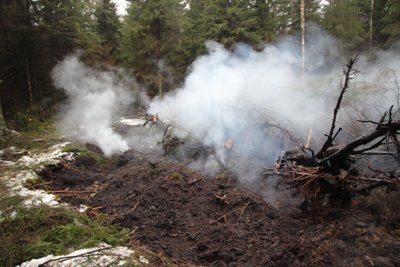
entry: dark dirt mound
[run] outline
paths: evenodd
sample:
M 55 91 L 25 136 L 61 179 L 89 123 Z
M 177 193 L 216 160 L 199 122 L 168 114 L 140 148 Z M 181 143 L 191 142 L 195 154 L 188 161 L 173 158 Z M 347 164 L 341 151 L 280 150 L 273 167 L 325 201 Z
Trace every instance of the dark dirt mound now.
M 133 230 L 131 244 L 143 246 L 180 266 L 332 266 L 400 266 L 400 232 L 398 226 L 390 227 L 378 222 L 374 216 L 356 206 L 345 209 L 331 209 L 322 214 L 310 216 L 275 209 L 264 201 L 260 195 L 237 184 L 234 179 L 213 179 L 205 177 L 179 163 L 171 161 L 150 161 L 141 154 L 130 150 L 112 164 L 102 166 L 91 163 L 87 165 L 64 162 L 56 166 L 51 166 L 41 172 L 43 178 L 52 182 L 50 189 L 56 191 L 65 202 L 75 205 L 83 204 L 90 207 L 88 213 L 102 212 L 108 214 L 111 220 Z M 163 265 L 159 258 L 154 258 L 150 264 L 154 266 Z

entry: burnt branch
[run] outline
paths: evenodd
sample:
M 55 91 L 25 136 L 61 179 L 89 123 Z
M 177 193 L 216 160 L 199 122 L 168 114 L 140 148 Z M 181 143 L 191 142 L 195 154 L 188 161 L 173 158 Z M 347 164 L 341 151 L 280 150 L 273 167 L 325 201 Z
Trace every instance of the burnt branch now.
M 375 130 L 369 134 L 363 136 L 353 141 L 348 144 L 343 148 L 337 151 L 331 155 L 321 159 L 317 160 L 317 165 L 327 165 L 329 161 L 332 161 L 342 159 L 342 160 L 348 158 L 348 156 L 354 154 L 358 154 L 354 152 L 357 147 L 361 146 L 366 145 L 371 142 L 380 137 L 386 136 L 388 132 L 391 132 L 400 130 L 400 122 L 395 122 L 393 123 L 388 123 L 382 126 L 380 126 Z
M 382 126 L 385 125 L 381 122 L 383 121 L 377 122 L 369 120 L 358 120 L 358 122 L 365 123 L 369 123 L 374 124 L 378 126 Z
M 344 85 L 343 86 L 339 96 L 333 113 L 333 117 L 331 127 L 328 135 L 326 140 L 321 149 L 316 155 L 317 159 L 323 157 L 329 147 L 331 147 L 334 140 L 337 135 L 338 134 L 334 135 L 336 124 L 337 115 L 340 109 L 340 107 L 343 97 L 344 94 L 349 87 L 350 80 L 351 80 L 353 75 L 354 76 L 357 72 L 357 71 L 353 69 L 355 64 L 358 59 L 358 56 L 353 57 L 355 58 L 350 58 L 345 66 L 347 66 L 346 67 L 343 73 L 345 77 Z
M 400 129 L 400 122 L 395 115 L 399 111 L 393 112 L 393 106 L 380 117 L 379 121 L 365 120 L 359 120 L 359 122 L 372 124 L 376 127 L 370 132 L 353 140 L 342 148 L 334 147 L 334 141 L 343 128 L 336 129 L 337 117 L 345 93 L 349 87 L 349 82 L 357 72 L 353 68 L 358 57 L 349 60 L 344 71 L 345 80 L 334 110 L 331 126 L 326 139 L 317 155 L 307 150 L 309 141 L 306 145 L 282 151 L 276 163 L 274 171 L 265 171 L 263 176 L 276 175 L 280 177 L 278 184 L 284 184 L 302 194 L 305 199 L 301 207 L 305 212 L 321 208 L 327 195 L 331 204 L 348 204 L 353 196 L 358 194 L 367 195 L 375 188 L 386 186 L 395 190 L 400 184 L 400 171 L 374 170 L 370 165 L 368 169 L 376 174 L 365 176 L 353 165 L 359 157 L 353 157 L 357 155 L 392 156 L 400 165 L 400 143 L 398 137 Z
M 371 146 L 367 148 L 361 149 L 363 150 L 354 150 L 353 154 L 362 154 L 373 149 L 378 147 L 382 145 L 382 144 L 386 139 L 386 137 L 384 137 L 377 142 Z
M 391 138 L 397 150 L 397 155 L 400 156 L 400 143 L 397 138 L 397 133 L 394 134 L 393 135 L 392 133 Z

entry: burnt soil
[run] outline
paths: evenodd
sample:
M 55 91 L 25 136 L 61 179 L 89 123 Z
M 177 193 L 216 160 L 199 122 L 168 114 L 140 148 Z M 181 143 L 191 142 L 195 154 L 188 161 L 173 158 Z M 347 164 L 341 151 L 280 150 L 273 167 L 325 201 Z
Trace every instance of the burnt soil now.
M 45 189 L 57 192 L 62 200 L 74 206 L 85 205 L 90 208 L 85 212 L 91 215 L 98 213 L 106 213 L 111 221 L 130 229 L 131 244 L 135 249 L 140 248 L 150 256 L 150 266 L 162 266 L 168 264 L 180 266 L 400 266 L 400 216 L 387 217 L 377 213 L 372 213 L 370 208 L 362 204 L 363 200 L 354 200 L 350 207 L 325 208 L 320 214 L 302 214 L 297 208 L 284 206 L 273 207 L 253 190 L 236 182 L 235 178 L 227 174 L 222 178 L 211 178 L 189 169 L 181 163 L 163 158 L 150 160 L 138 152 L 132 150 L 106 164 L 100 164 L 91 159 L 81 159 L 74 162 L 62 162 L 55 166 L 49 166 L 40 172 L 41 177 L 52 183 Z

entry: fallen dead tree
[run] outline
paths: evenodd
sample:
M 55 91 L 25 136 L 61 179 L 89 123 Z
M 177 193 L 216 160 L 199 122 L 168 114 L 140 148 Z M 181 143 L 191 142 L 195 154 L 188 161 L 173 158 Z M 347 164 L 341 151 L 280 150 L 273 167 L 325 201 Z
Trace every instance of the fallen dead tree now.
M 400 171 L 391 171 L 375 170 L 369 165 L 370 174 L 366 175 L 359 172 L 356 167 L 357 160 L 361 155 L 390 156 L 400 162 L 400 144 L 398 138 L 400 127 L 400 121 L 394 119 L 393 106 L 383 115 L 379 121 L 358 121 L 362 123 L 369 123 L 377 126 L 367 134 L 357 138 L 340 148 L 333 143 L 342 129 L 336 129 L 336 121 L 343 97 L 349 87 L 349 83 L 357 72 L 354 67 L 358 57 L 349 59 L 345 67 L 344 73 L 344 83 L 335 107 L 329 133 L 320 150 L 316 153 L 310 148 L 309 143 L 300 147 L 283 151 L 278 159 L 274 168 L 265 171 L 265 176 L 277 173 L 280 177 L 280 184 L 285 185 L 299 193 L 304 195 L 304 202 L 300 205 L 303 211 L 316 210 L 327 203 L 349 204 L 352 197 L 358 194 L 368 195 L 374 188 L 385 186 L 390 189 L 395 189 L 400 182 Z

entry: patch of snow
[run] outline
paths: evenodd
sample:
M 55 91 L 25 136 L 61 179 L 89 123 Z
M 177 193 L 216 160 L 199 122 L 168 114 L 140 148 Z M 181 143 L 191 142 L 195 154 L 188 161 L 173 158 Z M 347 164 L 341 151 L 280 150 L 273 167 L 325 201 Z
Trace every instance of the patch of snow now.
M 57 201 L 55 196 L 47 193 L 43 190 L 33 190 L 26 188 L 23 184 L 28 180 L 37 178 L 37 175 L 31 171 L 24 170 L 17 173 L 7 172 L 3 175 L 2 179 L 4 183 L 9 189 L 10 195 L 16 195 L 20 196 L 24 198 L 24 205 L 29 207 L 41 204 L 45 204 L 51 206 L 58 206 L 59 204 Z
M 78 211 L 82 213 L 87 211 L 89 208 L 88 206 L 82 204 L 81 203 L 77 209 Z
M 142 255 L 139 256 L 139 261 L 143 263 L 148 264 L 150 263 L 149 260 Z
M 57 164 L 62 159 L 73 160 L 73 154 L 61 151 L 70 142 L 65 142 L 52 146 L 44 152 L 39 154 L 28 153 L 28 155 L 24 155 L 15 162 L 5 161 L 1 161 L 0 163 L 9 166 L 14 166 L 17 170 L 7 171 L 2 175 L 1 180 L 9 190 L 10 195 L 16 195 L 21 196 L 25 199 L 24 204 L 28 207 L 43 204 L 51 206 L 56 206 L 60 205 L 54 195 L 46 193 L 44 190 L 32 190 L 25 187 L 24 184 L 29 180 L 37 178 L 37 176 L 34 169 L 40 169 L 49 164 Z M 18 170 L 20 168 L 23 170 Z
M 33 165 L 43 165 L 55 164 L 57 163 L 63 158 L 69 159 L 71 157 L 71 153 L 64 152 L 62 151 L 65 146 L 71 143 L 68 142 L 58 144 L 54 145 L 48 149 L 43 153 L 37 155 L 33 154 L 30 154 L 30 156 L 23 156 L 16 162 L 23 165 L 29 167 Z
M 97 247 L 82 249 L 73 252 L 67 255 L 56 256 L 50 255 L 39 259 L 35 259 L 23 263 L 16 267 L 37 267 L 44 264 L 50 267 L 59 267 L 82 266 L 92 267 L 103 266 L 126 266 L 127 260 L 129 259 L 133 261 L 133 264 L 138 264 L 139 262 L 133 258 L 135 252 L 129 248 L 120 246 L 118 247 L 113 247 L 104 243 L 100 243 Z M 149 264 L 149 260 L 142 256 L 138 257 L 140 262 L 145 264 Z
M 29 152 L 14 162 L 8 161 L 0 160 L 0 164 L 15 167 L 15 170 L 7 170 L 0 178 L 8 189 L 8 195 L 17 195 L 23 197 L 25 206 L 29 207 L 44 204 L 55 207 L 61 205 L 57 200 L 55 195 L 49 194 L 42 190 L 30 190 L 23 185 L 29 180 L 37 178 L 35 171 L 44 167 L 50 164 L 57 164 L 62 159 L 73 160 L 73 153 L 67 153 L 62 151 L 65 146 L 70 143 L 66 142 L 52 146 L 43 153 L 35 154 Z M 133 257 L 135 252 L 127 247 L 113 247 L 107 244 L 103 243 L 96 247 L 78 250 L 73 252 L 68 255 L 57 256 L 49 255 L 39 259 L 34 259 L 23 263 L 18 266 L 25 267 L 36 267 L 44 265 L 53 267 L 92 266 L 126 266 L 128 260 L 132 260 L 135 265 L 140 262 L 143 264 L 149 264 L 148 260 L 141 255 L 138 261 Z M 81 204 L 78 211 L 84 211 L 88 208 Z M 13 211 L 12 216 L 17 216 L 16 211 Z M 2 219 L 2 211 L 0 211 L 0 222 Z M 9 151 L 14 151 L 11 147 Z

